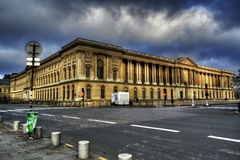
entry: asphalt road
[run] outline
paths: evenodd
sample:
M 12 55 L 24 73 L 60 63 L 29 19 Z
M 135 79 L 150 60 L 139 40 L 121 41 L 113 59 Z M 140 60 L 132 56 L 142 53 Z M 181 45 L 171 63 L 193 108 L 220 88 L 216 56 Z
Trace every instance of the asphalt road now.
M 66 108 L 34 107 L 40 114 L 38 125 L 44 126 L 44 136 L 50 136 L 51 131 L 62 131 L 62 142 L 73 144 L 77 150 L 77 142 L 80 140 L 89 140 L 91 144 L 91 152 L 107 159 L 116 159 L 117 155 L 124 152 L 131 153 L 135 159 L 156 160 L 209 160 L 240 160 L 240 114 L 234 114 L 234 109 L 238 109 L 236 105 L 216 105 L 213 107 L 200 107 L 196 108 L 188 107 L 149 108 Z M 26 123 L 26 113 L 28 110 L 28 106 L 22 105 L 0 105 L 0 114 L 6 121 L 11 122 L 19 119 L 22 123 Z

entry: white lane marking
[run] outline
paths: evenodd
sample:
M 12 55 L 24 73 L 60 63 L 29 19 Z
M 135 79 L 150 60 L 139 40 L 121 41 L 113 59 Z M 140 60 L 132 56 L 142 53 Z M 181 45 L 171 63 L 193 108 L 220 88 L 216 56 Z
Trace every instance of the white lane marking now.
M 21 116 L 22 115 L 12 113 L 11 115 L 17 116 Z
M 55 108 L 51 107 L 39 108 L 34 108 L 34 107 L 30 110 L 56 110 L 60 109 L 58 110 L 63 109 L 73 109 L 77 107 L 53 107 Z M 28 111 L 31 109 L 27 108 L 29 109 L 24 108 L 26 109 L 10 109 L 6 111 L 13 112 Z
M 40 115 L 52 117 L 56 115 L 48 114 L 42 114 Z
M 223 137 L 216 136 L 210 135 L 207 137 L 210 138 L 222 140 L 234 142 L 236 142 L 240 143 L 240 140 L 239 139 L 235 139 Z
M 9 112 L 5 110 L 0 110 L 1 113 Z
M 100 122 L 101 123 L 115 124 L 117 123 L 115 122 L 102 120 L 92 119 L 88 119 L 88 121 Z
M 138 125 L 133 124 L 129 126 L 135 127 L 149 129 L 157 130 L 164 131 L 172 132 L 177 133 L 181 131 L 177 130 L 163 128 L 160 128 L 147 126 L 139 125 Z
M 79 119 L 77 120 L 81 119 L 78 117 L 68 116 L 64 115 L 61 117 L 72 119 Z

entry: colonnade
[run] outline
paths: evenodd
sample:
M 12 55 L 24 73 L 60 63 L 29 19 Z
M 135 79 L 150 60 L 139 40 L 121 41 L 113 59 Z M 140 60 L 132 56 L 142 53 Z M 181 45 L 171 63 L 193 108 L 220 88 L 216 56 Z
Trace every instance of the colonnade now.
M 146 63 L 129 60 L 128 59 L 126 63 L 125 61 L 125 82 L 131 83 L 144 84 L 174 86 L 174 85 L 179 86 L 187 86 L 194 87 L 205 88 L 205 84 L 207 84 L 208 88 L 213 88 L 217 89 L 224 88 L 230 88 L 231 86 L 229 77 L 219 74 L 209 73 L 207 70 L 206 72 L 195 69 L 183 68 L 179 67 L 156 64 Z

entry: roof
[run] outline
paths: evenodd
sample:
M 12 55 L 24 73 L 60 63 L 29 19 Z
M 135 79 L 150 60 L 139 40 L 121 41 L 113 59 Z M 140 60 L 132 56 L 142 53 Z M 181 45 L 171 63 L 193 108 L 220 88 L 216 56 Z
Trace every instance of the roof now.
M 157 56 L 147 53 L 126 49 L 120 46 L 106 43 L 92 40 L 87 39 L 83 38 L 78 38 L 74 40 L 67 44 L 62 47 L 61 46 L 61 50 L 51 55 L 44 59 L 39 63 L 43 64 L 46 63 L 53 59 L 58 57 L 62 55 L 61 54 L 68 50 L 73 48 L 79 45 L 89 45 L 107 49 L 119 51 L 125 53 L 131 54 L 135 54 L 137 56 L 142 56 L 152 58 L 159 60 L 163 60 L 171 62 L 179 62 L 185 59 L 188 59 L 193 65 L 206 69 L 214 70 L 234 74 L 233 72 L 219 69 L 211 68 L 206 66 L 202 66 L 195 63 L 191 58 L 187 57 L 180 57 L 175 59 L 163 57 L 161 56 Z M 20 75 L 24 73 L 28 70 L 27 66 L 24 71 L 21 72 L 16 75 L 11 76 L 11 78 Z
M 10 85 L 10 79 L 0 79 L 0 85 Z

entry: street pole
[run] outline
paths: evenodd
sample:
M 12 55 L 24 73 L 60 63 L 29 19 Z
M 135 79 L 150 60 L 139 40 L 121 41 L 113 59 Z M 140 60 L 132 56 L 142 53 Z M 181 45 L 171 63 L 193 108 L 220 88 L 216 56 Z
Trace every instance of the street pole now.
M 34 70 L 35 56 L 36 45 L 34 44 L 33 43 L 33 48 L 32 59 L 32 63 L 31 74 L 31 78 L 30 91 L 30 95 L 31 93 L 30 98 L 30 112 L 32 110 L 33 102 L 33 83 L 34 79 L 33 78 L 34 74 Z

